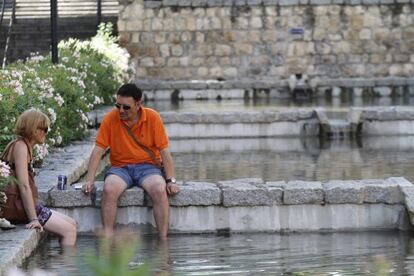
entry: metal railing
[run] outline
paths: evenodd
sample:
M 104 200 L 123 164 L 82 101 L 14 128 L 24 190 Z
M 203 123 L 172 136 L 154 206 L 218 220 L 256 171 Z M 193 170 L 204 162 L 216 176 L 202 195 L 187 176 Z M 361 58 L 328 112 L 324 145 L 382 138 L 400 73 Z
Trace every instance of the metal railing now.
M 11 13 L 8 27 L 7 32 L 6 41 L 3 55 L 2 66 L 3 70 L 5 68 L 7 60 L 7 53 L 9 46 L 11 34 L 12 27 L 15 20 L 16 2 L 16 0 L 12 0 L 6 1 L 8 0 L 3 0 L 2 3 L 1 15 L 0 22 L 0 28 L 2 27 L 5 9 L 6 8 L 6 4 L 11 4 Z

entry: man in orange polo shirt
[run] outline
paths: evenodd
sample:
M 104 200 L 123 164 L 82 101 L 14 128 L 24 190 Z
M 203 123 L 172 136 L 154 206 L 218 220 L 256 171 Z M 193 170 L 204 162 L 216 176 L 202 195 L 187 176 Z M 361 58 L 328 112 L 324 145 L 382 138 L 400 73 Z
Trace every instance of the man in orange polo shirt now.
M 116 218 L 118 199 L 125 190 L 134 186 L 143 188 L 152 199 L 154 216 L 160 239 L 165 240 L 167 236 L 169 219 L 169 206 L 167 194 L 174 195 L 179 192 L 179 188 L 176 184 L 174 167 L 174 163 L 168 147 L 169 141 L 160 116 L 156 111 L 142 106 L 142 91 L 134 84 L 125 84 L 118 89 L 116 100 L 115 109 L 106 114 L 97 133 L 96 143 L 91 155 L 88 168 L 87 180 L 83 188 L 84 192 L 88 195 L 93 190 L 96 171 L 103 154 L 109 147 L 110 153 L 111 168 L 105 175 L 101 213 L 105 236 L 112 237 Z M 162 161 L 164 172 L 159 168 Z

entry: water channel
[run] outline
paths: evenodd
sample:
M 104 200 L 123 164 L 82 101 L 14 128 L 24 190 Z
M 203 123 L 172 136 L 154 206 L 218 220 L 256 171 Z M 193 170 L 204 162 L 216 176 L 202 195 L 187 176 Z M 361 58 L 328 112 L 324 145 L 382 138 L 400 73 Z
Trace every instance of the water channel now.
M 130 263 L 133 268 L 143 262 L 149 262 L 157 269 L 168 273 L 161 275 L 318 275 L 322 276 L 335 275 L 391 275 L 400 276 L 414 274 L 414 237 L 408 233 L 400 232 L 359 232 L 355 233 L 318 233 L 296 234 L 236 234 L 229 236 L 205 235 L 171 235 L 168 245 L 164 246 L 159 244 L 154 236 L 142 235 L 138 252 Z M 30 258 L 26 265 L 26 269 L 40 268 L 61 275 L 90 275 L 85 264 L 85 254 L 91 251 L 98 255 L 98 240 L 89 236 L 79 237 L 77 248 L 77 257 L 71 257 L 62 253 L 56 239 L 49 240 L 39 247 L 35 255 Z M 383 271 L 390 274 L 379 274 Z
M 380 275 L 379 270 L 383 269 L 391 275 L 414 275 L 414 238 L 410 232 L 388 232 L 318 233 L 289 234 L 277 233 L 235 234 L 229 236 L 207 235 L 171 235 L 168 246 L 161 249 L 155 236 L 146 234 L 141 237 L 140 247 L 132 262 L 136 264 L 154 260 L 156 256 L 164 256 L 152 265 L 172 275 Z M 299 138 L 221 139 L 171 140 L 170 146 L 175 162 L 178 180 L 215 181 L 231 179 L 259 177 L 265 180 L 313 180 L 324 181 L 332 179 L 361 179 L 384 178 L 392 176 L 403 176 L 414 183 L 414 137 L 405 137 L 365 137 L 358 139 L 323 140 L 318 138 Z M 329 112 L 346 111 L 351 106 L 369 106 L 410 105 L 414 103 L 414 99 L 406 97 L 395 98 L 362 98 L 345 100 L 340 98 L 317 98 L 305 103 L 288 100 L 254 100 L 211 101 L 149 102 L 145 105 L 161 111 L 206 111 L 279 110 L 301 107 L 323 107 Z M 84 255 L 90 251 L 98 254 L 98 239 L 94 236 L 81 236 L 78 241 L 76 257 L 70 257 L 62 253 L 56 239 L 48 239 L 25 264 L 27 269 L 40 268 L 62 275 L 88 275 L 85 265 Z

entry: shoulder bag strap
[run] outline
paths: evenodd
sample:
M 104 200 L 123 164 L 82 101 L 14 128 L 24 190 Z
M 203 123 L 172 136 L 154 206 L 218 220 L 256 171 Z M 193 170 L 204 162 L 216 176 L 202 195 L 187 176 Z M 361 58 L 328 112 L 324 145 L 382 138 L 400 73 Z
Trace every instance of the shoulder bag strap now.
M 18 140 L 17 139 L 12 141 L 6 146 L 6 147 L 3 152 L 0 158 L 1 160 L 6 161 L 8 162 L 7 158 L 10 152 L 11 151 L 12 151 L 15 145 Z
M 156 157 L 152 150 L 140 142 L 129 127 L 125 124 L 123 124 L 127 131 L 130 136 L 138 146 L 142 148 L 150 157 L 157 167 L 162 168 L 162 164 L 161 163 Z

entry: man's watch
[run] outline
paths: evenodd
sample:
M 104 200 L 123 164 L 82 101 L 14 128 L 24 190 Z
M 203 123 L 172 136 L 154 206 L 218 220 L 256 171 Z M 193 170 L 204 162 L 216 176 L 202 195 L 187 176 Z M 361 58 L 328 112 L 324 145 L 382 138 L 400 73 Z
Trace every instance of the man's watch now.
M 166 179 L 166 184 L 176 184 L 176 179 L 173 177 Z

